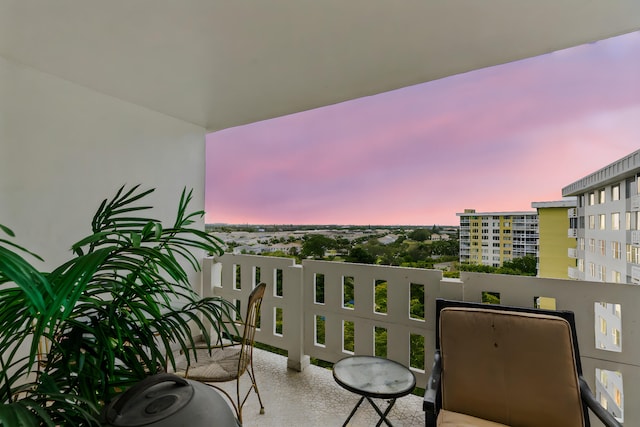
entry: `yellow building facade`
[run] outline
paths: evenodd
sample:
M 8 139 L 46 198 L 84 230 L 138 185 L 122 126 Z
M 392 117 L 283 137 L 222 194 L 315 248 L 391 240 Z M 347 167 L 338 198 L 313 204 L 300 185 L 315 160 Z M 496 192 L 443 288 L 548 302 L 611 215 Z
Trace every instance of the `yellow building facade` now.
M 576 260 L 573 254 L 576 250 L 576 238 L 569 236 L 567 230 L 571 229 L 569 209 L 576 207 L 576 198 L 567 198 L 560 201 L 544 202 L 532 202 L 532 207 L 537 209 L 539 224 L 538 263 L 538 277 L 570 279 L 569 271 L 576 267 Z

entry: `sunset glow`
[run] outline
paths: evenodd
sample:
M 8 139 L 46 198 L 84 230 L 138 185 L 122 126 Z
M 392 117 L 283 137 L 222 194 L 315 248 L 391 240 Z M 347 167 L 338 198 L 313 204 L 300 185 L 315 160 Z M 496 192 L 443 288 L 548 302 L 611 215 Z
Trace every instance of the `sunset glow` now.
M 531 202 L 559 200 L 564 186 L 640 148 L 640 32 L 508 64 L 480 70 L 390 92 L 207 135 L 206 223 L 305 224 L 454 225 L 459 223 L 456 213 L 472 207 L 479 211 L 507 211 L 532 210 Z

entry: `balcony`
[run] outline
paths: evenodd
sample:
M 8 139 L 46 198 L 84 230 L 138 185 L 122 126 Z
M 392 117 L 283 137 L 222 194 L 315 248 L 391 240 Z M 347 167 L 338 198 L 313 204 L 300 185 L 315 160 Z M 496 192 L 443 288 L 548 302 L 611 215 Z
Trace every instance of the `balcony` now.
M 267 427 L 296 426 L 313 427 L 341 426 L 360 397 L 339 387 L 333 379 L 332 372 L 328 369 L 312 365 L 300 372 L 287 368 L 286 357 L 265 351 L 256 349 L 254 355 L 257 379 L 265 406 L 265 414 L 261 415 L 258 400 L 254 395 L 250 396 L 243 409 L 243 427 Z M 405 427 L 424 427 L 425 421 L 421 396 L 409 395 L 397 400 L 389 416 L 393 425 Z M 379 418 L 370 405 L 364 402 L 350 422 L 349 426 L 374 426 Z M 235 390 L 235 382 L 226 383 L 223 387 L 234 396 Z M 248 380 L 244 378 L 243 386 L 248 386 Z M 387 403 L 378 401 L 383 409 Z
M 498 297 L 502 305 L 533 306 L 536 302 L 544 306 L 575 311 L 584 375 L 600 401 L 628 425 L 640 425 L 640 407 L 624 404 L 625 391 L 631 402 L 635 401 L 640 385 L 640 348 L 633 325 L 640 324 L 640 313 L 633 307 L 640 290 L 633 285 L 591 282 L 462 272 L 460 279 L 443 279 L 441 271 L 308 260 L 297 265 L 293 259 L 227 254 L 218 258 L 206 258 L 204 264 L 203 295 L 218 295 L 232 301 L 243 302 L 255 283 L 263 281 L 268 284 L 268 294 L 263 301 L 260 329 L 256 336 L 257 341 L 286 351 L 287 357 L 259 353 L 259 380 L 267 384 L 267 415 L 262 416 L 250 409 L 246 410 L 246 425 L 264 425 L 290 420 L 288 416 L 304 416 L 305 425 L 317 418 L 317 425 L 340 425 L 357 398 L 343 392 L 333 381 L 329 370 L 308 365 L 311 357 L 333 363 L 351 354 L 373 355 L 380 352 L 379 332 L 387 332 L 383 356 L 409 366 L 416 376 L 418 387 L 424 388 L 433 357 L 435 299 L 439 297 L 480 302 L 485 292 Z M 392 412 L 401 425 L 423 425 L 420 397 L 412 396 L 400 400 Z M 416 309 L 409 301 L 421 298 L 425 309 Z M 363 421 L 355 421 L 353 425 L 368 425 L 367 413 L 362 413 Z M 383 293 L 387 304 L 374 304 Z M 609 319 L 601 313 L 616 313 L 615 319 Z M 591 425 L 600 426 L 595 419 Z
M 573 259 L 577 259 L 578 257 L 578 250 L 575 248 L 568 248 L 568 257 Z

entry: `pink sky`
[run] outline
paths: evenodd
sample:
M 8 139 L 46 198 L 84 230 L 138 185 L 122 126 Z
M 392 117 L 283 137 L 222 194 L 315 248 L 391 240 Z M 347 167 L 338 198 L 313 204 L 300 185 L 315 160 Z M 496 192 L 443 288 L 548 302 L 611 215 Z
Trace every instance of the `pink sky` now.
M 458 225 L 457 213 L 471 207 L 479 211 L 532 211 L 531 202 L 561 200 L 561 188 L 640 148 L 640 33 L 635 33 L 530 59 L 485 69 L 356 100 L 214 133 L 207 135 L 206 223 L 409 225 Z

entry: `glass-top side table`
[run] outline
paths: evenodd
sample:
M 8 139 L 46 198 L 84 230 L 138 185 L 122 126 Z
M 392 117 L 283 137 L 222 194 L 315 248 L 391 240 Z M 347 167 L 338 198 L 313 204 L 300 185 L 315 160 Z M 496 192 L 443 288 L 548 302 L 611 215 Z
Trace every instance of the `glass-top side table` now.
M 333 376 L 336 382 L 345 389 L 362 396 L 343 425 L 347 425 L 365 398 L 366 398 L 380 416 L 380 420 L 376 425 L 380 426 L 384 421 L 388 426 L 392 426 L 387 417 L 397 398 L 405 396 L 411 393 L 415 387 L 416 381 L 414 374 L 405 366 L 397 362 L 383 358 L 371 356 L 351 356 L 337 362 L 333 367 Z M 387 399 L 391 401 L 384 412 L 376 405 L 372 398 Z

